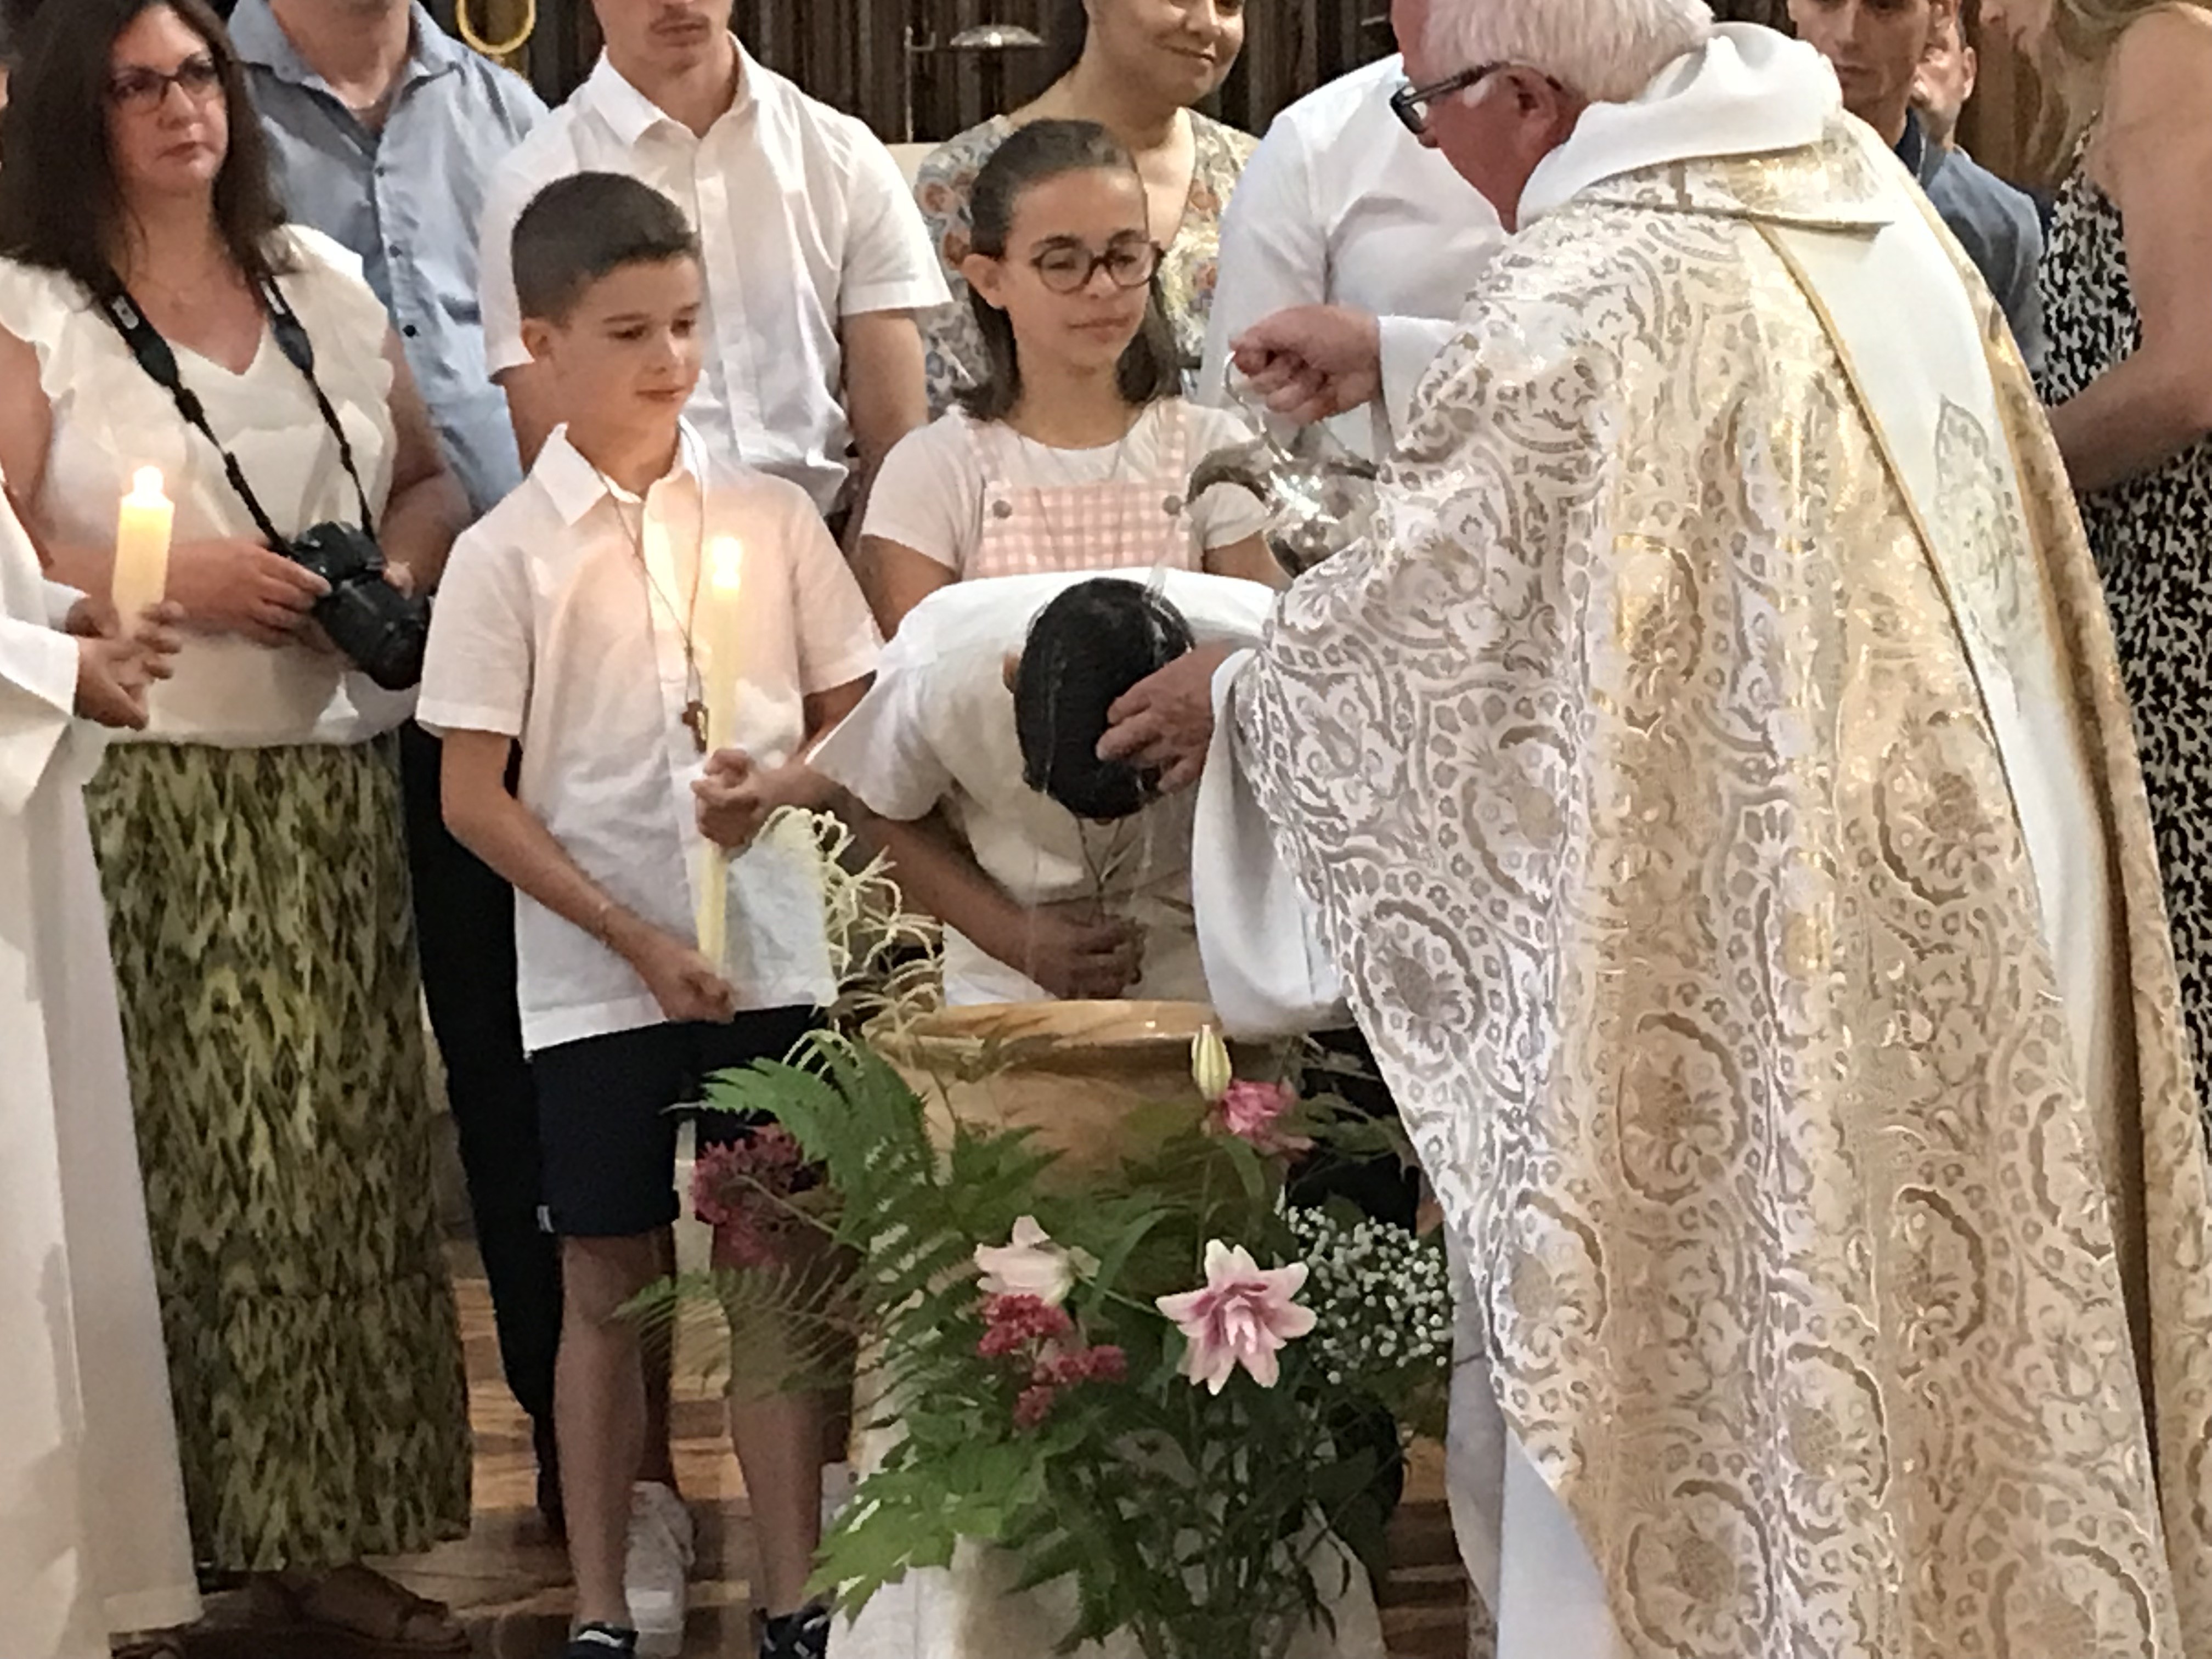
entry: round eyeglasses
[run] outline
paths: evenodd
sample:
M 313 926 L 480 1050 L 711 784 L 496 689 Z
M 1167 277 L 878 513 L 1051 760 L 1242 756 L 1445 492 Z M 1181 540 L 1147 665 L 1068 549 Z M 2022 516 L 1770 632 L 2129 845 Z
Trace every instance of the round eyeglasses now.
M 1098 270 L 1104 270 L 1116 288 L 1128 290 L 1149 283 L 1162 260 L 1161 250 L 1150 241 L 1129 240 L 1115 243 L 1099 254 L 1076 244 L 1055 246 L 1033 257 L 1030 263 L 1048 290 L 1068 295 L 1087 288 Z

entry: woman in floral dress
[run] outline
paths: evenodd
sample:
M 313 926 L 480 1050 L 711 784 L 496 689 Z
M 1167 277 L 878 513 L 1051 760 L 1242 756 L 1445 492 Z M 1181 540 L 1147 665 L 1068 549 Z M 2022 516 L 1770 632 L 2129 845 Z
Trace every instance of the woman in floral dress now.
M 1163 297 L 1188 377 L 1200 363 L 1213 290 L 1222 213 L 1256 140 L 1190 107 L 1217 91 L 1237 62 L 1244 34 L 1244 0 L 1054 0 L 1048 43 L 1056 74 L 1035 101 L 962 133 L 934 150 L 918 172 L 916 195 L 945 267 L 953 301 L 923 317 L 931 416 L 945 414 L 957 393 L 979 385 L 989 366 L 958 267 L 969 252 L 968 197 L 981 167 L 1016 128 L 1042 118 L 1090 119 L 1105 126 L 1136 158 L 1150 203 L 1152 232 L 1164 253 L 1159 270 Z

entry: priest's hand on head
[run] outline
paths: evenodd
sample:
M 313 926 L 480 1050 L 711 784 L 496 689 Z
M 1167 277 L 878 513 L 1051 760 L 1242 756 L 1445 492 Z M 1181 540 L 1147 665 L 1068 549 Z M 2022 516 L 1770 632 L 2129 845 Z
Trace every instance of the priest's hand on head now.
M 1160 790 L 1170 793 L 1196 784 L 1202 772 L 1215 727 L 1212 684 L 1215 672 L 1233 652 L 1231 646 L 1218 643 L 1201 646 L 1182 655 L 1132 688 L 1108 709 L 1109 728 L 1097 746 L 1100 759 L 1123 761 L 1158 772 Z
M 1109 1000 L 1121 998 L 1142 975 L 1142 934 L 1127 919 L 1105 915 L 1093 902 L 1038 905 L 1024 912 L 1009 960 L 1054 998 L 1062 1000 Z
M 131 638 L 119 638 L 104 631 L 112 608 L 92 607 L 80 628 L 76 606 L 69 618 L 70 631 L 79 636 L 76 712 L 82 717 L 115 729 L 142 729 L 148 720 L 147 692 L 154 682 L 169 678 L 180 641 L 176 625 L 182 614 L 174 605 L 149 607 Z
M 1233 362 L 1273 413 L 1300 424 L 1311 424 L 1375 401 L 1382 392 L 1381 327 L 1373 315 L 1345 307 L 1307 306 L 1281 310 L 1257 323 L 1232 342 Z

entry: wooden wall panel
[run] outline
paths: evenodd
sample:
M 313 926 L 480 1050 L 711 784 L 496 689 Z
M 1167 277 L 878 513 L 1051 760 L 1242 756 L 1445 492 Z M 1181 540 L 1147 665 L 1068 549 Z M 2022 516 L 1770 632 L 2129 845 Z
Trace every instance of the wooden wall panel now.
M 1018 50 L 986 56 L 949 49 L 961 31 L 989 21 L 1041 29 L 1044 0 L 738 0 L 734 21 L 750 51 L 824 100 L 859 116 L 887 141 L 938 141 L 1041 91 L 1041 52 Z M 1387 0 L 1270 0 L 1251 7 L 1247 49 L 1211 112 L 1246 130 L 1261 131 L 1278 109 L 1316 85 L 1391 50 Z M 587 73 L 599 45 L 589 0 L 540 0 L 538 34 L 516 64 L 555 102 Z M 520 13 L 522 0 L 468 0 L 479 26 Z M 442 21 L 451 21 L 453 0 L 431 0 Z
M 736 24 L 753 52 L 824 100 L 859 116 L 887 141 L 939 141 L 1039 91 L 1039 53 L 1012 51 L 990 60 L 947 48 L 963 29 L 991 21 L 1040 28 L 1044 0 L 737 0 Z M 1253 0 L 1246 51 L 1211 112 L 1248 131 L 1262 132 L 1276 111 L 1314 87 L 1392 50 L 1388 0 Z M 1961 134 L 1979 159 L 2003 175 L 2030 182 L 2040 178 L 2039 144 L 2049 118 L 2034 72 L 2001 41 L 1980 33 L 1981 88 L 1965 116 Z M 556 101 L 587 72 L 599 44 L 589 0 L 540 0 L 538 33 L 520 63 L 549 99 Z M 1716 0 L 1716 10 L 1725 17 L 1787 27 L 1786 0 Z M 479 24 L 504 23 L 521 12 L 523 0 L 468 0 Z M 454 0 L 431 0 L 442 21 L 450 20 Z

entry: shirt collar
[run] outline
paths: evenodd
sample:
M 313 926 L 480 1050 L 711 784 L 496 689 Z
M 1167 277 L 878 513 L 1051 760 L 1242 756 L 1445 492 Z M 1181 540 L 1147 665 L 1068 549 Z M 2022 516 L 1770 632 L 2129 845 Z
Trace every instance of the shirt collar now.
M 568 441 L 566 425 L 557 426 L 546 440 L 531 473 L 566 526 L 574 527 L 603 501 L 611 498 L 635 500 L 617 488 Z M 702 453 L 699 438 L 687 421 L 679 424 L 679 441 L 676 462 L 661 483 L 674 479 L 697 480 L 699 474 L 695 458 Z
M 330 92 L 326 81 L 301 55 L 275 15 L 269 0 L 239 0 L 228 22 L 228 33 L 242 62 L 265 70 L 283 82 Z M 466 47 L 447 34 L 419 0 L 412 5 L 410 55 L 399 82 L 400 88 L 462 67 L 472 55 Z
M 575 97 L 597 112 L 624 146 L 634 145 L 659 124 L 676 125 L 675 120 L 624 76 L 603 51 L 596 66 Z M 769 80 L 766 72 L 732 33 L 732 40 L 741 68 L 736 95 L 721 120 L 743 112 L 760 100 Z
M 1917 111 L 1908 108 L 1904 132 L 1894 149 L 1898 156 L 1915 179 L 1924 184 L 1928 179 L 1930 146 L 1925 129 Z

